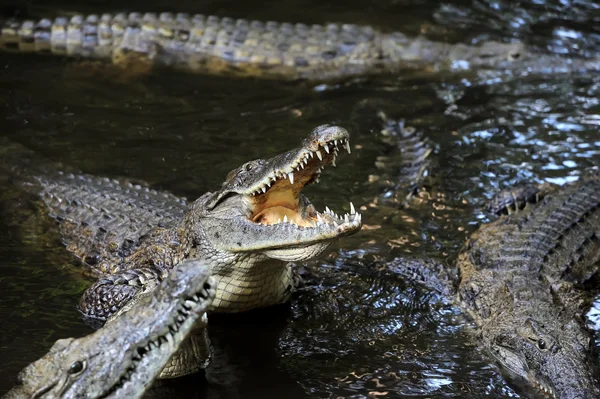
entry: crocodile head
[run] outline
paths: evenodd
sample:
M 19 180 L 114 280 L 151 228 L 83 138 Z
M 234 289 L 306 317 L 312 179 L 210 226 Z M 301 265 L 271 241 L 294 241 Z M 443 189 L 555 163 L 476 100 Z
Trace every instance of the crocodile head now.
M 230 172 L 220 191 L 201 198 L 193 205 L 196 211 L 189 214 L 197 216 L 204 233 L 214 248 L 229 253 L 259 252 L 270 258 L 287 261 L 295 261 L 309 259 L 323 252 L 334 238 L 356 233 L 361 227 L 361 216 L 350 203 L 350 213 L 339 216 L 329 209 L 319 212 L 301 192 L 305 185 L 319 181 L 320 173 L 325 166 L 333 164 L 340 148 L 350 152 L 349 135 L 344 128 L 325 125 L 315 128 L 308 138 L 304 139 L 301 146 L 267 160 L 262 159 L 251 161 Z
M 215 284 L 204 263 L 197 261 L 189 261 L 180 264 L 158 288 L 139 300 L 130 310 L 118 317 L 101 329 L 87 336 L 78 339 L 70 338 L 58 340 L 46 355 L 23 369 L 18 376 L 18 385 L 7 394 L 6 398 L 90 398 L 121 397 L 136 398 L 142 395 L 199 320 L 206 315 L 205 311 L 215 297 Z
M 437 67 L 456 69 L 467 69 L 473 67 L 498 69 L 507 68 L 516 62 L 520 62 L 528 57 L 527 49 L 522 42 L 504 43 L 493 41 L 488 41 L 475 45 L 470 45 L 461 43 L 453 44 L 431 41 L 423 37 L 412 39 L 400 33 L 396 32 L 385 36 L 382 40 L 382 47 L 383 57 L 389 59 L 392 64 L 414 63 L 419 66 L 429 62 Z
M 594 364 L 591 347 L 591 337 L 588 331 L 576 320 L 565 321 L 560 315 L 551 320 L 539 321 L 532 317 L 528 318 L 515 329 L 497 330 L 490 342 L 489 348 L 492 355 L 500 365 L 503 374 L 529 397 L 559 399 L 591 399 L 600 397 L 600 384 L 598 380 L 598 370 Z

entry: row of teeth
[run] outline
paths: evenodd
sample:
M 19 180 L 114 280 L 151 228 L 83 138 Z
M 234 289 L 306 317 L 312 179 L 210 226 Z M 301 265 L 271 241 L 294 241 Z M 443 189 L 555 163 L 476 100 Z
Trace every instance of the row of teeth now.
M 534 387 L 537 389 L 547 397 L 555 399 L 556 397 L 552 389 L 545 386 L 538 382 L 534 380 L 533 383 Z
M 137 348 L 137 354 L 132 357 L 132 365 L 128 367 L 124 374 L 120 379 L 118 385 L 121 386 L 131 379 L 132 374 L 135 372 L 137 365 L 142 359 L 143 356 L 154 349 L 160 348 L 164 343 L 170 343 L 174 347 L 174 336 L 189 316 L 193 309 L 197 306 L 200 301 L 208 298 L 208 293 L 205 288 L 199 293 L 185 300 L 182 308 L 178 309 L 178 315 L 174 323 L 169 325 L 169 331 L 166 335 L 160 336 L 154 340 L 149 341 L 146 346 Z
M 276 173 L 269 177 L 269 181 L 265 183 L 259 189 L 252 193 L 252 195 L 258 195 L 262 193 L 264 194 L 271 186 L 275 182 L 279 179 L 288 178 L 291 184 L 294 184 L 294 171 L 299 171 L 305 168 L 308 163 L 309 159 L 316 157 L 321 161 L 323 160 L 323 156 L 320 150 L 318 149 L 315 151 L 309 151 L 305 153 L 303 158 L 299 160 L 296 164 L 292 166 L 292 171 L 287 173 L 283 172 Z M 335 140 L 331 143 L 328 143 L 322 147 L 328 155 L 332 150 L 334 153 L 332 160 L 332 166 L 336 166 L 335 160 L 339 152 L 339 146 L 342 145 L 350 155 L 351 151 L 350 143 L 348 139 L 342 139 L 340 140 Z M 319 176 L 324 167 L 319 167 L 315 174 L 315 182 L 319 183 Z M 328 145 L 333 143 L 331 149 Z
M 350 213 L 346 213 L 343 217 L 335 213 L 327 206 L 324 213 L 344 223 L 350 223 L 352 218 L 352 223 L 361 223 L 362 218 L 361 214 L 356 212 L 353 204 L 350 201 Z M 280 218 L 276 223 L 268 224 L 263 223 L 261 224 L 271 226 L 279 224 L 286 223 L 299 227 L 293 220 L 287 218 L 287 215 L 284 215 L 283 219 Z M 317 213 L 317 221 L 313 227 L 316 227 L 330 224 L 322 219 L 319 213 Z

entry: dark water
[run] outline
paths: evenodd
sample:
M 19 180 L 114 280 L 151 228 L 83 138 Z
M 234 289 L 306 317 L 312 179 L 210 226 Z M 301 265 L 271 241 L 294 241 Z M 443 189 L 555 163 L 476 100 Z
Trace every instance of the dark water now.
M 245 398 L 284 397 L 337 398 L 419 397 L 438 398 L 518 397 L 475 345 L 471 323 L 446 300 L 395 275 L 384 263 L 396 256 L 430 256 L 450 264 L 467 236 L 488 218 L 479 209 L 498 190 L 520 182 L 545 181 L 563 184 L 600 165 L 600 77 L 592 74 L 511 76 L 478 74 L 385 76 L 319 85 L 205 77 L 162 72 L 130 81 L 116 81 L 110 70 L 52 57 L 0 55 L 0 74 L 3 136 L 34 150 L 49 159 L 96 175 L 133 177 L 191 199 L 218 187 L 228 172 L 247 160 L 270 156 L 293 147 L 318 124 L 335 123 L 347 128 L 352 134 L 353 154 L 340 156 L 337 167 L 324 171 L 321 184 L 307 188 L 306 193 L 320 210 L 326 205 L 337 211 L 347 210 L 349 201 L 363 208 L 364 230 L 334 246 L 324 258 L 305 265 L 311 284 L 297 295 L 291 305 L 243 316 L 212 318 L 210 332 L 223 368 L 211 372 L 211 379 L 222 383 L 207 386 L 202 375 L 170 383 L 180 397 Z M 331 21 L 359 23 L 455 41 L 519 38 L 543 52 L 590 55 L 600 49 L 600 8 L 592 1 L 529 2 L 459 1 L 451 3 L 380 0 L 368 2 L 267 1 L 259 5 L 242 1 L 180 2 L 156 0 L 150 5 L 141 1 L 128 1 L 128 10 L 200 12 L 225 16 L 320 23 Z M 74 307 L 89 281 L 79 273 L 79 264 L 62 247 L 54 224 L 39 216 L 31 199 L 6 188 L 0 204 L 0 393 L 10 389 L 18 371 L 47 351 L 56 338 L 89 334 Z M 384 195 L 402 172 L 398 167 L 375 167 L 378 157 L 399 158 L 399 150 L 382 139 L 378 110 L 414 126 L 435 145 L 422 190 L 402 209 Z M 36 4 L 29 12 L 55 13 L 74 10 L 98 12 L 124 9 L 118 2 L 55 1 Z

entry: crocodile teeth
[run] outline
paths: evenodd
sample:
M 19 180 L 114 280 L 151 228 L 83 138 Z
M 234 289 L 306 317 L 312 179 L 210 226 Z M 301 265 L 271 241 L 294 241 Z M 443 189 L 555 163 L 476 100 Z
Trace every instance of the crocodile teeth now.
M 283 222 L 286 223 L 288 222 L 287 215 L 284 215 Z
M 335 155 L 334 158 L 332 160 L 332 166 L 335 167 L 337 166 L 335 162 Z
M 348 153 L 349 154 L 351 154 L 351 149 L 349 141 L 346 141 L 345 146 Z
M 166 338 L 169 343 L 172 347 L 175 346 L 174 339 L 173 340 L 173 335 L 169 333 L 169 334 L 166 335 Z
M 326 146 L 325 144 L 324 149 L 328 155 L 330 152 L 330 150 L 327 144 Z
M 355 208 L 352 202 L 350 202 L 350 214 L 352 215 L 356 213 Z
M 317 212 L 317 218 L 318 224 L 323 224 L 323 220 L 319 214 Z
M 186 300 L 183 305 L 184 308 L 188 311 L 189 311 L 195 306 L 195 302 L 194 302 L 190 300 Z
M 344 218 L 344 222 L 347 223 L 349 223 L 349 219 L 348 214 L 345 214 Z
M 309 154 L 310 158 L 313 158 L 314 156 L 314 155 L 311 151 Z
M 294 177 L 293 172 L 292 172 L 288 174 L 288 178 L 289 178 L 291 184 L 294 184 Z
M 318 150 L 316 150 L 315 153 L 321 162 L 323 159 L 321 152 Z

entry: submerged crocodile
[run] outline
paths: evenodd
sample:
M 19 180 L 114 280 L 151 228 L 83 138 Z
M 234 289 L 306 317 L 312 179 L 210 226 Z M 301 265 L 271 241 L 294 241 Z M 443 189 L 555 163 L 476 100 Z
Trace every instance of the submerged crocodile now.
M 590 399 L 600 397 L 600 375 L 593 352 L 593 339 L 584 322 L 585 312 L 591 303 L 591 295 L 596 292 L 600 268 L 600 174 L 583 178 L 578 182 L 559 189 L 546 185 L 527 188 L 523 187 L 499 194 L 492 203 L 491 209 L 497 212 L 511 208 L 510 214 L 482 227 L 468 241 L 458 258 L 457 264 L 460 277 L 457 287 L 449 287 L 452 278 L 431 278 L 439 274 L 439 266 L 426 262 L 399 260 L 392 262 L 393 269 L 413 278 L 417 277 L 442 292 L 457 292 L 457 303 L 474 319 L 478 329 L 477 339 L 498 364 L 503 374 L 530 396 L 563 399 Z
M 0 49 L 24 52 L 41 52 L 95 59 L 106 59 L 128 68 L 144 68 L 160 65 L 193 72 L 271 78 L 297 79 L 325 79 L 361 74 L 371 74 L 432 66 L 438 69 L 493 68 L 497 69 L 508 68 L 515 62 L 524 70 L 558 68 L 599 70 L 600 64 L 597 60 L 570 60 L 529 54 L 522 43 L 485 42 L 478 45 L 452 44 L 432 41 L 420 36 L 411 38 L 399 32 L 383 33 L 371 27 L 346 24 L 311 25 L 273 22 L 266 22 L 198 15 L 163 13 L 134 13 L 127 14 L 79 15 L 34 21 L 7 20 L 1 26 Z
M 28 366 L 19 373 L 17 385 L 3 397 L 7 399 L 28 397 L 33 398 L 140 398 L 185 339 L 197 326 L 199 321 L 206 318 L 206 312 L 215 295 L 215 283 L 205 263 L 200 261 L 186 261 L 176 267 L 155 290 L 138 298 L 137 302 L 130 310 L 111 320 L 101 329 L 87 336 L 78 339 L 70 338 L 58 340 L 46 355 Z

